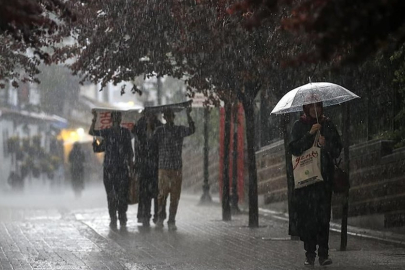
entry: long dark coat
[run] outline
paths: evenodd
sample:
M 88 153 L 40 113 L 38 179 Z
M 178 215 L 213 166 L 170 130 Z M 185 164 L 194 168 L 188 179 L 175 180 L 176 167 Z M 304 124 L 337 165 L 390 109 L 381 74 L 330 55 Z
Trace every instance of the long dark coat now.
M 333 159 L 339 157 L 342 147 L 341 140 L 336 128 L 332 121 L 324 117 L 319 124 L 322 124 L 321 133 L 325 138 L 325 145 L 321 150 L 321 173 L 324 181 L 313 184 L 309 186 L 294 190 L 292 203 L 294 204 L 295 214 L 295 218 L 298 236 L 304 241 L 317 234 L 320 228 L 324 228 L 329 226 L 331 210 L 332 180 L 333 179 L 334 167 Z M 309 133 L 312 126 L 315 122 L 303 117 L 294 123 L 291 134 L 291 139 L 289 145 L 289 150 L 292 155 L 299 156 L 306 150 L 312 147 L 315 137 Z M 292 169 L 292 165 L 287 167 Z
M 79 144 L 75 143 L 73 146 L 73 148 L 69 154 L 68 159 L 71 165 L 71 178 L 73 187 L 78 189 L 82 189 L 84 186 L 84 169 L 85 155 Z
M 158 190 L 158 152 L 157 145 L 153 142 L 152 137 L 148 137 L 147 132 L 147 126 L 145 117 L 142 117 L 138 122 L 136 127 L 133 131 L 136 136 L 135 145 L 135 163 L 139 177 L 140 183 L 140 191 L 145 192 L 151 197 L 157 196 Z M 154 125 L 155 123 L 155 129 L 163 124 L 160 121 L 156 119 Z

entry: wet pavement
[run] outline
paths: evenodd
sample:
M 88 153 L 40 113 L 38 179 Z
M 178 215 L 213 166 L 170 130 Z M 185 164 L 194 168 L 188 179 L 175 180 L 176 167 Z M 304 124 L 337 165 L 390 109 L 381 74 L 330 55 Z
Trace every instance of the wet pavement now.
M 183 194 L 180 202 L 177 221 L 178 230 L 174 232 L 168 231 L 166 223 L 164 229 L 146 228 L 136 223 L 136 205 L 130 205 L 128 213 L 127 229 L 110 230 L 104 191 L 101 187 L 83 192 L 83 198 L 76 199 L 71 195 L 62 193 L 49 195 L 26 196 L 22 198 L 8 194 L 2 194 L 0 200 L 0 269 L 162 269 L 198 270 L 216 269 L 307 269 L 303 265 L 304 257 L 303 244 L 299 241 L 292 241 L 287 234 L 288 223 L 281 217 L 268 211 L 260 217 L 260 227 L 255 229 L 248 228 L 248 216 L 244 214 L 233 216 L 231 222 L 223 222 L 220 205 L 216 203 L 206 206 L 199 206 L 199 196 Z M 340 235 L 332 231 L 330 235 L 330 255 L 334 262 L 328 269 L 405 269 L 405 246 L 349 235 L 347 251 L 339 251 Z

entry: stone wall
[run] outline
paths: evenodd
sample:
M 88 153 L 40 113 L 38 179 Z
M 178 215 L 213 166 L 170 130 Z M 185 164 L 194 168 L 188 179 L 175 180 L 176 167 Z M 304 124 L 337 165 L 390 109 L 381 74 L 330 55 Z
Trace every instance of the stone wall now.
M 391 223 L 403 226 L 403 219 L 405 211 L 405 148 L 393 150 L 391 141 L 374 140 L 358 144 L 350 147 L 350 176 L 351 188 L 349 194 L 349 217 L 354 217 L 376 215 L 384 215 L 386 228 Z M 268 146 L 257 152 L 257 159 L 258 181 L 259 195 L 264 195 L 264 203 L 268 205 L 282 205 L 286 206 L 287 194 L 287 186 L 285 162 L 283 141 L 280 141 Z M 333 217 L 338 220 L 341 216 L 341 199 L 340 195 L 334 195 L 333 200 Z
M 392 142 L 376 140 L 355 145 L 350 148 L 350 177 L 351 187 L 349 197 L 349 216 L 360 216 L 376 214 L 384 214 L 405 211 L 405 148 L 401 148 L 394 151 L 392 149 Z M 332 212 L 337 219 L 341 216 L 341 207 L 336 204 Z
M 350 176 L 351 188 L 349 194 L 349 216 L 353 222 L 357 218 L 372 217 L 376 219 L 385 227 L 405 225 L 405 148 L 393 150 L 391 141 L 373 140 L 350 146 Z M 263 204 L 267 207 L 287 212 L 287 186 L 286 171 L 283 141 L 278 141 L 261 149 L 256 154 L 258 182 L 258 193 Z M 202 193 L 203 175 L 203 149 L 184 149 L 183 154 L 183 188 L 197 194 Z M 210 150 L 209 163 L 209 182 L 211 189 L 211 193 L 218 193 L 219 152 Z M 332 213 L 333 219 L 339 219 L 341 215 L 341 195 L 334 195 Z M 245 169 L 245 194 L 247 194 L 248 183 L 248 174 Z
M 260 151 L 256 152 L 257 171 L 258 179 L 258 191 L 259 195 L 264 195 L 264 203 L 266 204 L 278 202 L 287 200 L 287 187 L 286 168 L 283 141 L 279 141 L 262 148 Z

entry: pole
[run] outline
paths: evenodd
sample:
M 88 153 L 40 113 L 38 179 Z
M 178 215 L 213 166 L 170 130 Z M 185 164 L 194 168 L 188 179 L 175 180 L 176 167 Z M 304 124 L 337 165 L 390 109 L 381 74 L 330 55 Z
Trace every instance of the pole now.
M 233 111 L 233 144 L 233 154 L 232 181 L 232 190 L 231 205 L 231 209 L 232 213 L 239 213 L 241 212 L 238 206 L 239 197 L 238 196 L 237 179 L 238 179 L 237 175 L 238 171 L 237 160 L 238 162 L 238 116 L 239 104 L 238 102 Z
M 342 115 L 343 123 L 343 129 L 342 133 L 343 137 L 344 159 L 344 168 L 348 173 L 350 178 L 349 165 L 349 139 L 350 117 L 350 107 L 348 103 L 344 103 L 342 109 L 343 111 Z M 349 203 L 348 205 L 349 197 L 349 189 L 343 194 L 342 209 L 341 234 L 340 250 L 345 252 L 347 245 L 347 235 L 348 215 L 348 211 Z
M 209 193 L 210 187 L 208 180 L 209 182 L 209 169 L 208 171 L 209 165 L 209 145 L 208 141 L 209 137 L 208 130 L 209 112 L 209 108 L 205 106 L 204 111 L 204 169 L 203 167 L 204 173 L 204 180 L 202 188 L 203 189 L 203 193 L 199 202 L 203 204 L 212 202 L 212 199 Z
M 157 100 L 158 104 L 156 105 L 162 105 L 162 86 L 161 77 L 157 77 Z
M 289 139 L 290 136 L 287 127 L 292 117 L 288 114 L 283 114 L 280 121 L 284 143 L 284 148 L 286 167 L 287 189 L 288 214 L 289 220 L 289 226 L 288 233 L 290 236 L 291 240 L 299 240 L 297 229 L 296 213 L 295 209 L 294 198 L 294 181 L 292 173 L 293 169 L 291 163 L 291 154 L 288 149 Z

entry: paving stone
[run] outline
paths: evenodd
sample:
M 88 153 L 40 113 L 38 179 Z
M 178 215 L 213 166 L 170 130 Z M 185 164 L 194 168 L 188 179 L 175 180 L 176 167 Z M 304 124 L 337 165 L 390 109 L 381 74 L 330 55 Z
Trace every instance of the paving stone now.
M 260 228 L 248 228 L 248 216 L 244 214 L 233 216 L 230 222 L 221 221 L 222 214 L 220 205 L 215 203 L 209 206 L 198 206 L 199 196 L 183 194 L 179 207 L 177 221 L 178 231 L 168 232 L 167 225 L 161 230 L 156 229 L 153 224 L 147 229 L 136 223 L 136 204 L 129 207 L 127 229 L 109 230 L 109 220 L 103 190 L 99 193 L 100 204 L 81 207 L 77 201 L 74 209 L 60 207 L 41 209 L 19 209 L 0 205 L 0 270 L 5 269 L 135 269 L 204 270 L 215 269 L 222 270 L 249 269 L 303 269 L 304 253 L 302 241 L 291 241 L 287 234 L 288 224 L 284 221 L 269 215 L 260 217 Z M 339 251 L 340 238 L 339 234 L 330 232 L 330 254 L 334 262 L 330 269 L 405 269 L 405 247 L 367 239 L 349 236 L 348 241 L 348 250 L 343 252 Z

